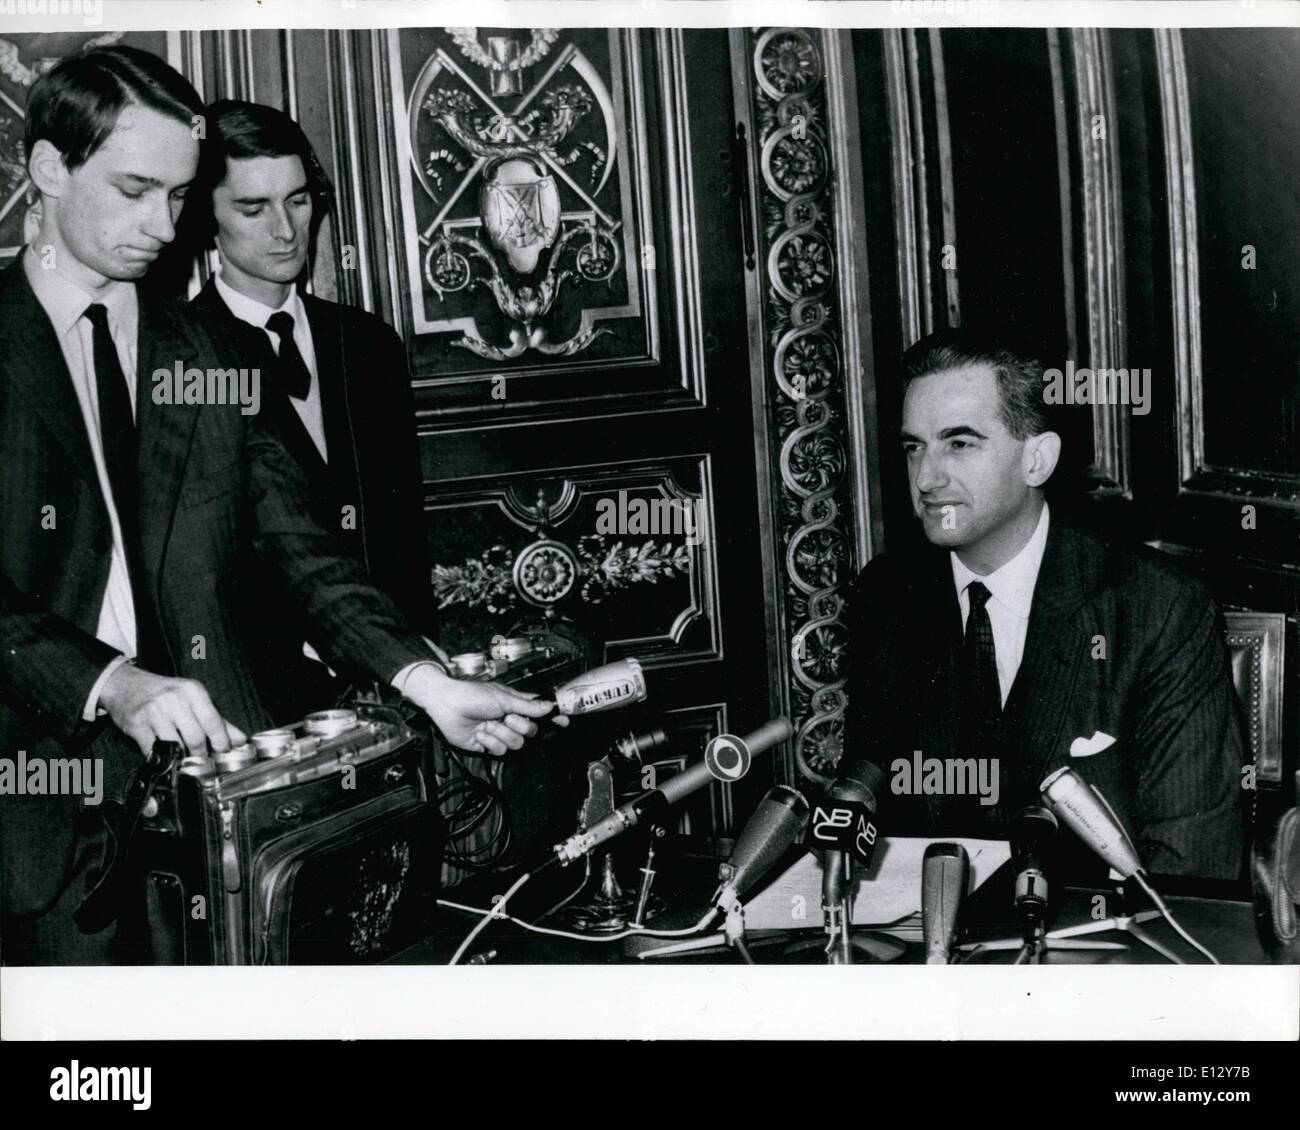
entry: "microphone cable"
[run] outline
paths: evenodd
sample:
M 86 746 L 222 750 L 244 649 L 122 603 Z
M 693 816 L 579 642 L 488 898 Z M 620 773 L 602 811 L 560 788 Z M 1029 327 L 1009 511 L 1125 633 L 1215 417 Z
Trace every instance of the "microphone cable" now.
M 546 868 L 548 861 L 534 872 L 524 872 L 492 906 L 480 912 L 482 916 L 462 942 L 451 958 L 448 964 L 452 966 L 457 965 L 472 943 L 494 918 L 505 918 L 504 909 L 509 899 L 532 878 Z
M 714 916 L 712 909 L 693 925 L 686 928 L 668 930 L 645 927 L 633 927 L 608 935 L 590 935 L 541 926 L 509 914 L 500 913 L 500 909 L 511 891 L 493 907 L 486 909 L 441 898 L 436 900 L 436 905 L 464 912 L 488 916 L 484 923 L 494 916 L 511 922 L 530 932 L 590 943 L 606 943 L 618 941 L 630 936 L 644 936 L 668 938 L 686 937 L 698 933 L 708 925 Z
M 462 775 L 450 777 L 437 786 L 435 800 L 447 824 L 444 836 L 444 859 L 446 863 L 470 872 L 494 871 L 507 854 L 513 838 L 513 828 L 504 794 L 494 780 L 475 775 L 452 747 L 444 746 L 448 757 L 460 770 Z M 495 816 L 495 829 L 485 842 L 476 847 L 467 846 L 472 836 Z
M 1150 883 L 1144 873 L 1139 870 L 1133 876 L 1143 890 L 1151 900 L 1156 908 L 1182 938 L 1215 965 L 1220 965 L 1219 961 L 1214 954 L 1198 942 L 1177 922 L 1165 901 Z

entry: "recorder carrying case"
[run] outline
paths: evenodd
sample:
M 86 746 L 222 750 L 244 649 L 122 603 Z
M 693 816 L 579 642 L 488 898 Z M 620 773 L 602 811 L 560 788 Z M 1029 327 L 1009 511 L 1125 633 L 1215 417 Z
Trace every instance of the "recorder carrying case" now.
M 427 935 L 438 891 L 444 829 L 430 786 L 430 733 L 419 730 L 394 708 L 359 702 L 347 709 L 322 711 L 287 729 L 255 736 L 251 745 L 218 758 L 178 758 L 155 786 L 138 827 L 133 855 L 143 881 L 150 960 L 164 964 L 334 964 L 378 962 Z

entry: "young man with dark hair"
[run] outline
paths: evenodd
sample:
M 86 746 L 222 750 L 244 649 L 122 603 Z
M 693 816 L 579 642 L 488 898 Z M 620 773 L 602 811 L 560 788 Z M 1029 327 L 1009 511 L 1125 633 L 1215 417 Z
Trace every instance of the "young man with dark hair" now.
M 73 911 L 101 874 L 103 849 L 112 843 L 112 799 L 157 740 L 180 741 L 192 752 L 224 751 L 272 721 L 258 696 L 231 613 L 243 598 L 240 563 L 256 553 L 317 627 L 325 660 L 368 669 L 423 708 L 454 746 L 497 755 L 519 747 L 551 707 L 500 687 L 451 679 L 395 604 L 372 587 L 336 538 L 311 522 L 304 480 L 273 424 L 235 403 L 175 403 L 159 395 L 157 376 L 177 369 L 226 370 L 241 364 L 205 321 L 177 304 L 142 301 L 134 285 L 168 243 L 199 162 L 202 103 L 181 76 L 147 52 L 118 47 L 92 50 L 57 65 L 33 86 L 27 120 L 27 169 L 41 196 L 41 229 L 16 262 L 0 275 L 0 545 L 0 756 L 30 763 L 79 757 L 103 768 L 100 796 L 5 791 L 0 801 L 0 958 L 10 964 L 102 963 L 110 959 L 110 930 L 84 936 L 73 926 Z
M 902 359 L 905 388 L 901 437 L 914 509 L 929 545 L 917 553 L 886 553 L 869 562 L 850 593 L 851 660 L 845 756 L 870 758 L 890 777 L 888 828 L 899 833 L 1006 837 L 1011 815 L 1026 805 L 1040 803 L 1039 782 L 1068 764 L 1100 789 L 1130 831 L 1149 871 L 1232 879 L 1239 876 L 1242 835 L 1241 769 L 1243 758 L 1220 619 L 1207 591 L 1155 551 L 1132 551 L 1108 544 L 1051 514 L 1043 493 L 1060 457 L 1061 443 L 1045 412 L 1041 366 L 961 331 L 944 331 L 916 343 Z M 1094 873 L 1095 864 L 1071 840 L 1066 864 L 1074 873 Z
M 307 138 L 295 120 L 277 109 L 245 101 L 221 100 L 207 107 L 208 153 L 194 200 L 196 228 L 217 245 L 221 268 L 192 303 L 236 338 L 242 333 L 268 376 L 263 398 L 308 479 L 312 516 L 318 524 L 339 534 L 379 587 L 424 631 L 432 631 L 433 610 L 423 520 L 420 467 L 409 372 L 402 340 L 383 320 L 363 310 L 322 300 L 299 290 L 319 226 L 327 213 L 331 189 Z M 284 598 L 281 585 L 261 584 L 244 614 L 257 645 L 251 650 L 254 676 L 274 715 L 287 722 L 334 700 L 344 680 L 334 680 L 319 661 L 309 626 Z

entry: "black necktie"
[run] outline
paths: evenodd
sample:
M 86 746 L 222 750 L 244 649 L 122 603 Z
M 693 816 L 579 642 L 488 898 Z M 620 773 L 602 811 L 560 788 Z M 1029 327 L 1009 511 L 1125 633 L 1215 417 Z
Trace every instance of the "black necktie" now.
M 995 756 L 997 751 L 986 748 L 981 755 L 980 748 L 989 746 L 994 739 L 1001 714 L 1001 695 L 997 669 L 995 645 L 991 624 L 986 605 L 991 593 L 982 583 L 973 580 L 967 588 L 970 605 L 963 648 L 964 708 L 968 754 L 978 756 Z
M 169 664 L 160 626 L 146 583 L 139 538 L 136 481 L 136 431 L 128 387 L 109 328 L 107 308 L 100 304 L 91 304 L 84 314 L 93 326 L 93 360 L 98 398 L 101 442 L 114 506 L 117 513 L 126 554 L 136 623 L 137 659 L 142 667 L 155 672 L 167 672 Z
M 294 341 L 294 319 L 287 311 L 281 311 L 271 315 L 265 327 L 278 336 L 280 341 L 279 356 L 279 377 L 286 392 L 295 399 L 305 400 L 310 390 L 312 376 Z

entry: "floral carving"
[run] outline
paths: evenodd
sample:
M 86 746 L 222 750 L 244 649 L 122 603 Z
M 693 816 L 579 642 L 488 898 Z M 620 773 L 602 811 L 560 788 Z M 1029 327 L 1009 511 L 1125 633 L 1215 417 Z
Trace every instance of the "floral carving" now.
M 758 33 L 752 56 L 756 80 L 754 108 L 763 158 L 759 201 L 766 243 L 771 372 L 776 388 L 770 422 L 781 455 L 778 510 L 785 566 L 783 619 L 791 643 L 789 697 L 796 728 L 793 753 L 803 775 L 823 781 L 830 779 L 843 750 L 845 651 L 841 590 L 851 576 L 853 555 L 844 515 L 851 513 L 846 480 L 846 433 L 840 367 L 839 331 L 833 297 L 835 237 L 826 144 L 822 62 L 817 42 L 801 28 L 776 28 Z
M 821 290 L 831 278 L 831 258 L 829 250 L 819 238 L 795 237 L 787 242 L 778 254 L 777 267 L 787 288 L 798 295 Z
M 570 595 L 579 581 L 581 601 L 594 605 L 641 584 L 654 584 L 687 576 L 691 568 L 690 548 L 685 544 L 648 540 L 641 543 L 609 542 L 605 535 L 593 534 L 580 538 L 576 554 L 562 543 L 549 540 L 535 542 L 515 556 L 500 544 L 458 566 L 436 565 L 432 572 L 432 585 L 439 609 L 454 605 L 485 609 L 489 614 L 502 615 L 515 611 L 521 598 L 535 604 L 552 605 Z
M 795 29 L 789 29 L 771 38 L 761 50 L 760 67 L 769 84 L 783 95 L 805 89 L 820 77 L 820 69 L 816 49 L 805 33 Z
M 820 149 L 809 140 L 797 141 L 790 137 L 780 139 L 774 149 L 770 164 L 772 175 L 782 188 L 792 195 L 808 191 L 824 174 Z

